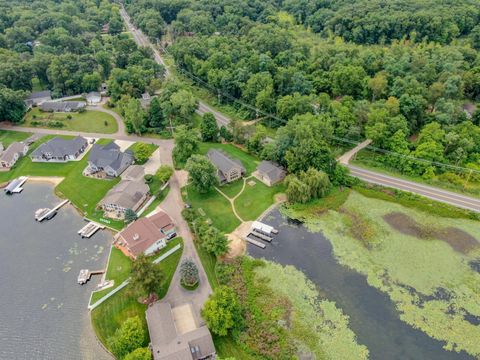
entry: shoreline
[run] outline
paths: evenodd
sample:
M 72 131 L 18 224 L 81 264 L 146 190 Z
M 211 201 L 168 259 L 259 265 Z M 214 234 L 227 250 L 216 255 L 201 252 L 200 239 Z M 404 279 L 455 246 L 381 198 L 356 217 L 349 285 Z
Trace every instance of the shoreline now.
M 64 177 L 48 176 L 29 176 L 27 181 L 48 183 L 52 184 L 56 186 L 60 184 L 65 178 Z

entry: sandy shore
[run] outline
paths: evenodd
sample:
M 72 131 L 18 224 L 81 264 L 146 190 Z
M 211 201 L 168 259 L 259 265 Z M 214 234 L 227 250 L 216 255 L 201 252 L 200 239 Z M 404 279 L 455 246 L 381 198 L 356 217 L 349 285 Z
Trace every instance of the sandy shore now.
M 29 176 L 28 179 L 28 181 L 37 182 L 47 182 L 52 184 L 56 186 L 61 183 L 64 179 L 64 177 L 58 177 L 50 176 L 52 177 L 42 176 Z

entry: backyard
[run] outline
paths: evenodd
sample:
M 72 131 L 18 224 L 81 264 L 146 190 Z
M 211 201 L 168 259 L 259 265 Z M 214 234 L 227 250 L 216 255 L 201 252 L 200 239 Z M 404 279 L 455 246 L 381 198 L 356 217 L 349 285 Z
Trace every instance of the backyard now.
M 38 108 L 33 108 L 25 115 L 25 120 L 22 126 L 28 127 L 51 128 L 58 128 L 64 130 L 85 132 L 110 134 L 118 132 L 118 126 L 116 120 L 110 115 L 104 112 L 88 110 L 84 112 L 72 112 L 68 113 L 50 112 L 43 112 Z

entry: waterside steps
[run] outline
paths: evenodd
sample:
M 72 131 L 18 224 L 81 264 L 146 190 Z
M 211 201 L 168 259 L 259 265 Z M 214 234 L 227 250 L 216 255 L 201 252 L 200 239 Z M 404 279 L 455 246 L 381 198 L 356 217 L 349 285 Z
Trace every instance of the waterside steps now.
M 66 204 L 70 202 L 69 201 L 68 199 L 62 202 L 53 208 L 51 209 L 46 208 L 40 209 L 35 212 L 35 220 L 39 222 L 40 222 L 46 219 L 48 220 L 54 217 L 59 209 Z
M 23 191 L 23 187 L 22 186 L 28 179 L 28 177 L 24 176 L 22 176 L 18 178 L 11 181 L 4 189 L 5 193 L 8 195 L 14 194 L 15 193 L 19 193 Z
M 89 238 L 95 234 L 98 230 L 103 229 L 101 230 L 105 229 L 105 226 L 99 224 L 92 221 L 90 221 L 90 222 L 83 227 L 83 228 L 78 231 L 78 234 L 83 238 Z
M 256 240 L 250 236 L 250 233 L 245 239 L 246 241 L 263 249 L 267 246 L 265 244 L 261 242 Z
M 104 270 L 97 270 L 91 271 L 87 269 L 81 269 L 77 280 L 78 284 L 82 285 L 86 283 L 90 279 L 92 275 L 99 275 L 104 273 L 106 271 Z

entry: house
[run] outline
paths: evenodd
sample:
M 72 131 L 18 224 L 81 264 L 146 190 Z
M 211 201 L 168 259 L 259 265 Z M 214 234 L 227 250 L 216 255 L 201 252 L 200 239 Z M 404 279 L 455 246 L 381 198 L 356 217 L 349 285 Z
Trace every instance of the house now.
M 8 146 L 6 150 L 1 153 L 0 158 L 0 167 L 5 168 L 9 168 L 13 167 L 18 160 L 19 159 L 27 154 L 29 147 L 25 143 L 21 142 L 13 142 Z M 3 144 L 2 147 L 3 150 Z
M 65 162 L 78 159 L 82 153 L 84 153 L 88 146 L 88 142 L 85 138 L 78 136 L 72 139 L 67 139 L 56 137 L 41 145 L 31 153 L 30 157 L 33 162 Z
M 40 105 L 40 109 L 45 112 L 68 112 L 77 111 L 86 107 L 86 103 L 82 101 L 67 101 L 61 102 L 49 101 L 45 101 Z
M 115 142 L 111 142 L 105 145 L 94 144 L 89 154 L 88 165 L 86 172 L 89 175 L 101 172 L 103 172 L 110 177 L 117 177 L 127 169 L 131 165 L 134 163 L 134 153 L 129 150 L 122 152 L 119 147 Z
M 146 92 L 142 94 L 142 99 L 140 101 L 143 108 L 148 108 L 151 102 L 151 97 L 149 93 L 147 92 Z
M 269 161 L 262 161 L 258 166 L 256 170 L 253 175 L 258 179 L 268 186 L 272 186 L 282 181 L 286 177 L 286 172 L 284 168 L 277 164 L 273 162 Z
M 44 102 L 47 101 L 51 101 L 52 99 L 50 90 L 46 90 L 46 91 L 33 92 L 29 95 L 25 101 L 28 107 L 28 104 L 33 105 L 40 105 Z
M 230 157 L 220 150 L 216 149 L 210 149 L 207 154 L 207 156 L 209 159 L 217 169 L 217 175 L 219 179 L 220 184 L 229 183 L 241 178 L 246 172 L 246 171 L 243 165 L 239 160 L 230 158 Z
M 166 246 L 167 240 L 175 235 L 175 228 L 171 219 L 165 212 L 160 212 L 149 217 L 139 219 L 133 222 L 115 236 L 114 246 L 119 249 L 127 256 L 134 259 L 141 254 L 149 255 Z
M 128 180 L 122 180 L 109 191 L 99 204 L 101 208 L 107 212 L 107 216 L 122 219 L 125 217 L 125 212 L 130 209 L 136 212 L 145 201 L 149 193 L 149 187 L 145 184 L 143 180 L 132 181 Z
M 89 105 L 96 105 L 100 103 L 102 99 L 101 94 L 98 92 L 91 92 L 87 94 L 86 95 L 85 97 L 88 104 Z
M 125 170 L 121 176 L 123 180 L 129 180 L 133 181 L 140 180 L 144 179 L 145 173 L 144 167 L 140 165 L 131 165 Z
M 216 354 L 214 345 L 211 334 L 206 326 L 198 326 L 198 322 L 193 312 L 190 304 L 186 304 L 172 308 L 168 302 L 157 302 L 147 308 L 146 313 L 146 317 L 149 333 L 152 352 L 154 360 L 192 360 L 215 359 Z

